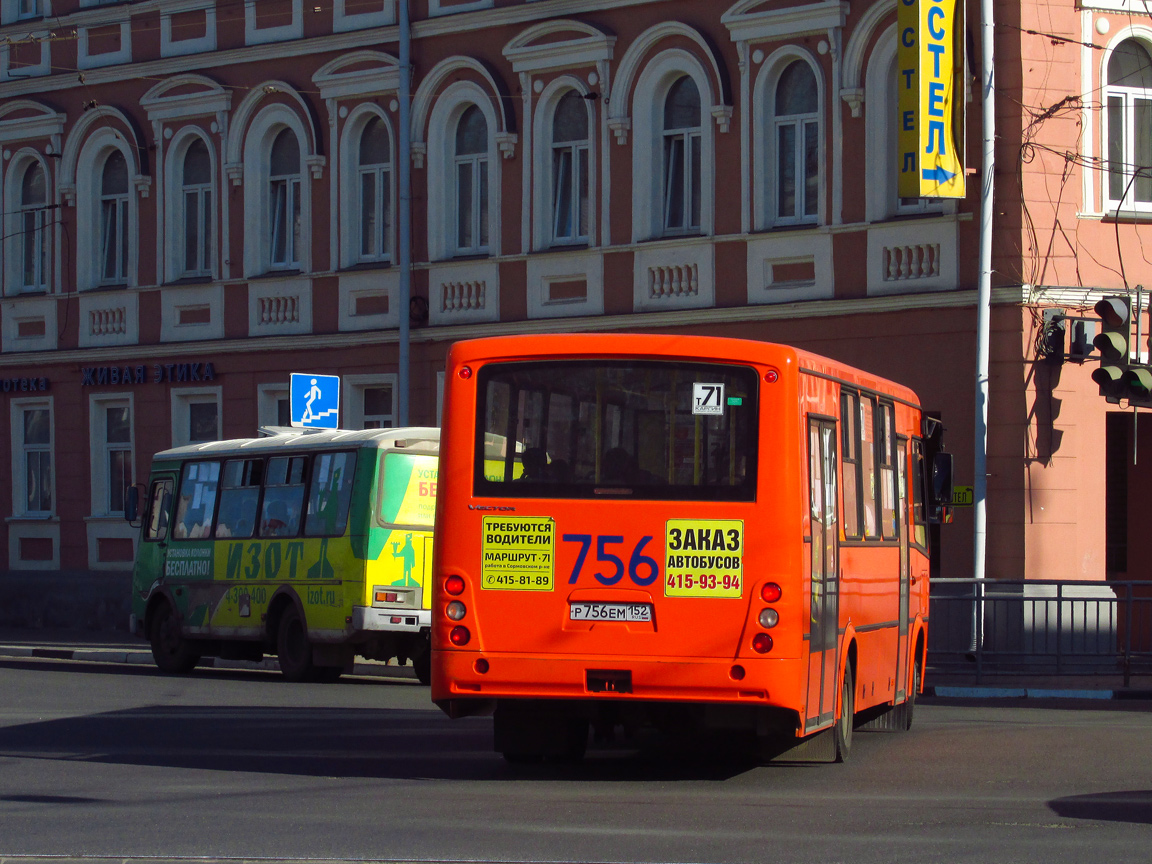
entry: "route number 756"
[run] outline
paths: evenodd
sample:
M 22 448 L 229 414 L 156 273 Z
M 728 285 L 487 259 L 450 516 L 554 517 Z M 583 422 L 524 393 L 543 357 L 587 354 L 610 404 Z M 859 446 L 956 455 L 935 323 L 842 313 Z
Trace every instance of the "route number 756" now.
M 595 579 L 603 585 L 610 586 L 619 583 L 625 572 L 625 561 L 608 547 L 624 544 L 624 536 L 615 535 L 563 534 L 561 539 L 565 542 L 580 543 L 580 548 L 568 584 L 577 584 L 594 539 L 596 544 L 596 561 L 611 566 L 604 568 L 610 571 L 607 575 L 598 570 L 594 575 Z M 639 586 L 649 586 L 659 578 L 660 570 L 658 562 L 644 552 L 645 546 L 653 540 L 653 536 L 644 536 L 636 543 L 629 556 L 627 571 L 630 581 Z

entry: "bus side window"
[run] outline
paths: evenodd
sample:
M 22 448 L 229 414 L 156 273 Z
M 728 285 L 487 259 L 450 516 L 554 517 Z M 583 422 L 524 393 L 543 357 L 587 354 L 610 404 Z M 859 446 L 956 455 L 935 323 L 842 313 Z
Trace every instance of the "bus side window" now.
M 304 496 L 305 473 L 307 457 L 276 457 L 268 461 L 263 507 L 261 512 L 260 537 L 296 536 L 299 532 Z
M 260 488 L 263 477 L 263 461 L 259 459 L 231 460 L 225 463 L 222 481 L 221 500 L 215 532 L 215 537 L 231 537 L 244 538 L 251 537 L 254 532 Z
M 174 539 L 194 539 L 210 537 L 215 506 L 217 487 L 220 470 L 220 462 L 193 462 L 185 464 L 176 516 L 176 523 L 173 533 Z
M 857 394 L 843 391 L 841 397 L 842 433 L 843 495 L 844 506 L 843 513 L 843 527 L 846 538 L 857 539 L 861 538 L 860 456 L 860 421 L 859 398 Z
M 314 458 L 305 529 L 305 533 L 310 536 L 343 536 L 346 527 L 355 471 L 356 454 L 352 452 L 321 453 Z
M 149 502 L 149 513 L 145 539 L 155 541 L 164 540 L 167 535 L 173 482 L 167 478 L 153 482 Z

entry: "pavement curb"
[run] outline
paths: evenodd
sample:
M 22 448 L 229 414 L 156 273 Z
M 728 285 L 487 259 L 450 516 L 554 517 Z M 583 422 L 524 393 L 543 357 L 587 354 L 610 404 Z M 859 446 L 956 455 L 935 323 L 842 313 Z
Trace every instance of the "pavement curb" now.
M 48 659 L 101 663 L 154 666 L 151 652 L 102 648 L 82 649 L 17 645 L 0 645 L 0 657 Z M 415 671 L 409 666 L 393 666 L 382 663 L 356 663 L 350 675 L 416 681 Z M 204 658 L 196 668 L 279 671 L 279 663 L 273 656 L 260 661 L 231 660 L 219 658 Z

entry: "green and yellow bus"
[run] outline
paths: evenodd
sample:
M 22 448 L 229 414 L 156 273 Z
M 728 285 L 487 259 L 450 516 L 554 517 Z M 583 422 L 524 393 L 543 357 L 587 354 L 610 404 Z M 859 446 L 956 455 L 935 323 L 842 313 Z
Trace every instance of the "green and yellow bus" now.
M 378 429 L 359 431 L 276 428 L 263 437 L 195 444 L 164 451 L 155 455 L 147 488 L 130 490 L 127 516 L 142 527 L 133 576 L 130 630 L 149 640 L 157 667 L 172 674 L 190 671 L 204 656 L 256 660 L 275 652 L 283 675 L 293 681 L 338 679 L 359 655 L 369 659 L 411 661 L 421 682 L 428 683 L 432 536 L 437 486 L 439 430 L 435 428 Z

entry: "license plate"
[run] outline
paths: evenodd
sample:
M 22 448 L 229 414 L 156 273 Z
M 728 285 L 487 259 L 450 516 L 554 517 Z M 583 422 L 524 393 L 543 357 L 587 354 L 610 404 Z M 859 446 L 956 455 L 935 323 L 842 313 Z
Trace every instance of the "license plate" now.
M 570 604 L 570 620 L 597 621 L 648 622 L 652 620 L 652 604 L 640 603 L 603 603 L 575 602 Z

